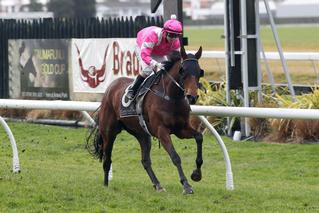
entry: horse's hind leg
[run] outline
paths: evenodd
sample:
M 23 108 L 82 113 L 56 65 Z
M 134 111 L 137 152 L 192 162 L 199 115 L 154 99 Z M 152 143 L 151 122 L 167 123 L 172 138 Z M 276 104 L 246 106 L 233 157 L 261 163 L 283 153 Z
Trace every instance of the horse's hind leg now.
M 120 132 L 120 128 L 118 122 L 113 114 L 106 112 L 99 121 L 99 129 L 101 137 L 102 135 L 103 141 L 102 149 L 103 155 L 103 160 L 104 180 L 104 186 L 108 186 L 109 175 L 109 171 L 111 166 L 112 160 L 111 160 L 113 145 L 116 138 L 116 135 Z
M 152 168 L 151 163 L 150 153 L 151 149 L 151 138 L 148 136 L 136 136 L 140 144 L 141 148 L 141 152 L 142 158 L 141 162 L 143 166 L 150 178 L 156 191 L 161 192 L 166 190 L 160 185 L 160 184 Z
M 112 161 L 111 158 L 113 146 L 116 136 L 112 136 L 107 136 L 108 139 L 103 141 L 107 141 L 108 142 L 103 144 L 107 144 L 104 147 L 103 165 L 104 175 L 104 185 L 107 186 L 108 186 L 109 177 L 109 173 Z

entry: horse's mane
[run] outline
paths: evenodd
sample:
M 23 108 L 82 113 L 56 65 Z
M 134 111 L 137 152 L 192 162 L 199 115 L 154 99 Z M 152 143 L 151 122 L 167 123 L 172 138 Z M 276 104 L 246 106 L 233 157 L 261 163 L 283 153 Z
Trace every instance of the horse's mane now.
M 176 62 L 180 61 L 181 59 L 181 55 L 179 51 L 172 51 L 172 52 L 168 57 L 169 60 L 167 61 L 162 62 L 164 65 L 165 70 L 170 70 Z

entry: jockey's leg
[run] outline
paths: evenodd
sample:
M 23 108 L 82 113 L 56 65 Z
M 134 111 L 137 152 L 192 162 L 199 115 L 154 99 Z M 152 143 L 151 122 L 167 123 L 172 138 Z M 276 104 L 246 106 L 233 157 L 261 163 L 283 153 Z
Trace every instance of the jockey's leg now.
M 131 100 L 134 99 L 135 96 L 138 89 L 144 80 L 146 78 L 142 77 L 144 76 L 138 75 L 134 81 L 132 86 L 130 86 L 129 90 L 128 88 L 127 98 Z

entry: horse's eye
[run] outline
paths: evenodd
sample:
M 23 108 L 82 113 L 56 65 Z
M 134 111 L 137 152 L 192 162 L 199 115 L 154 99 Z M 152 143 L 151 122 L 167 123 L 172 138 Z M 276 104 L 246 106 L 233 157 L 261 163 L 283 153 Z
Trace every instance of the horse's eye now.
M 184 75 L 185 72 L 184 69 L 180 69 L 179 73 L 181 74 L 179 75 Z
M 204 70 L 202 68 L 200 71 L 200 77 L 203 77 L 204 75 Z

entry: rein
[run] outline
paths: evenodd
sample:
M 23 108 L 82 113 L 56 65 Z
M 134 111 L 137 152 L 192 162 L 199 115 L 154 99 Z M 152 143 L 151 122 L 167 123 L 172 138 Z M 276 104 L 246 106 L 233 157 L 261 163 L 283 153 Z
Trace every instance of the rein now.
M 185 90 L 181 85 L 181 84 L 176 81 L 167 71 L 166 74 L 175 85 L 180 89 L 181 89 L 181 90 L 184 94 Z

